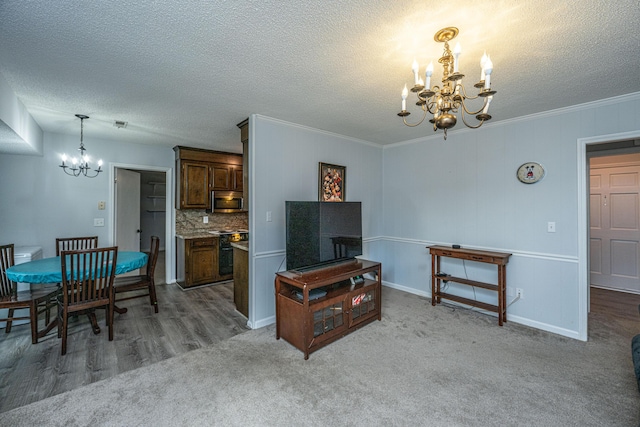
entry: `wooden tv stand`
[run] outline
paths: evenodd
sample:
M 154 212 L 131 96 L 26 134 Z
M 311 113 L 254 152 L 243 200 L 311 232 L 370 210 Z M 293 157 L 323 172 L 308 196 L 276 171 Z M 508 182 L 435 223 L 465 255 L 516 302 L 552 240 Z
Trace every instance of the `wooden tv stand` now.
M 310 353 L 332 342 L 377 319 L 381 321 L 381 263 L 364 260 L 353 260 L 340 264 L 304 272 L 286 271 L 276 273 L 275 284 L 276 308 L 276 339 L 283 338 L 295 347 L 304 352 L 304 359 L 308 359 Z M 363 276 L 368 273 L 370 277 L 366 277 L 362 283 L 352 284 L 351 279 L 357 276 Z M 327 292 L 323 296 L 315 298 L 316 292 Z
M 431 262 L 432 280 L 432 305 L 434 306 L 442 301 L 440 299 L 446 299 L 498 313 L 498 321 L 500 326 L 507 321 L 506 310 L 506 265 L 511 254 L 505 253 L 477 250 L 464 249 L 460 248 L 457 249 L 445 246 L 428 246 L 432 258 Z M 440 271 L 440 263 L 442 257 L 454 258 L 497 265 L 498 271 L 498 284 L 492 284 L 476 281 L 465 278 L 439 275 Z M 498 299 L 497 305 L 493 305 L 447 293 L 441 292 L 441 282 L 444 280 L 496 291 Z

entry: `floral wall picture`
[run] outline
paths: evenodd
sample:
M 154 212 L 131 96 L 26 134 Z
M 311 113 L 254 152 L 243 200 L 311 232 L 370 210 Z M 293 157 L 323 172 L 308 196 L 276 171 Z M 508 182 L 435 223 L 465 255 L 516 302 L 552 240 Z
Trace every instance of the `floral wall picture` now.
M 341 202 L 345 201 L 346 187 L 346 167 L 344 166 L 334 165 L 320 162 L 319 167 L 319 201 L 330 202 Z

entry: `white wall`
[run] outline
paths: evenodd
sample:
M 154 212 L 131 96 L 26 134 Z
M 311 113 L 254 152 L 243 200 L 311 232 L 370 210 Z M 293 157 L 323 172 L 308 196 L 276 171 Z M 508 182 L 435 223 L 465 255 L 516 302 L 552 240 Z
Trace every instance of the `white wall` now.
M 251 209 L 249 218 L 251 271 L 250 318 L 252 328 L 260 327 L 275 321 L 274 281 L 276 272 L 285 269 L 285 200 L 313 201 L 318 199 L 318 174 L 319 162 L 346 166 L 346 201 L 362 201 L 364 252 L 365 257 L 376 260 L 380 252 L 377 247 L 382 230 L 382 201 L 381 190 L 382 148 L 366 142 L 253 114 L 250 118 L 249 160 L 250 200 Z M 266 222 L 267 212 L 271 212 L 272 222 Z
M 85 133 L 85 145 L 92 158 L 102 158 L 105 162 L 103 174 L 93 179 L 67 176 L 59 167 L 61 153 L 74 153 L 79 144 L 78 136 L 44 133 L 44 156 L 0 154 L 0 178 L 3 184 L 0 188 L 0 243 L 13 243 L 17 246 L 42 246 L 44 257 L 55 255 L 55 238 L 63 236 L 98 235 L 100 247 L 112 243 L 108 211 L 112 208 L 109 197 L 109 162 L 174 168 L 174 153 L 171 148 L 94 139 Z M 105 227 L 93 227 L 93 219 L 98 217 L 105 218 Z M 98 201 L 107 201 L 106 210 L 98 210 Z M 174 222 L 173 211 L 167 213 L 167 221 Z
M 525 297 L 508 308 L 508 319 L 575 338 L 581 338 L 580 295 L 587 295 L 579 279 L 581 269 L 579 252 L 580 231 L 577 220 L 587 214 L 578 208 L 580 173 L 586 165 L 579 166 L 578 139 L 640 130 L 640 93 L 542 114 L 488 125 L 476 130 L 458 130 L 450 133 L 446 142 L 441 132 L 423 139 L 385 146 L 383 158 L 384 236 L 384 279 L 389 285 L 430 297 L 430 257 L 425 246 L 432 244 L 459 244 L 465 247 L 514 253 L 507 267 L 507 286 L 523 288 Z M 450 261 L 442 267 L 447 273 L 495 281 L 494 267 Z M 521 184 L 516 178 L 517 166 L 529 161 L 537 161 L 546 168 L 546 177 L 534 185 Z M 454 285 L 455 293 L 495 304 L 495 293 L 477 289 L 475 296 L 468 287 Z M 556 222 L 557 233 L 547 233 L 548 221 Z M 425 125 L 425 132 L 433 132 Z
M 25 153 L 42 155 L 43 151 L 43 133 L 41 129 L 26 109 L 20 100 L 16 97 L 5 78 L 0 73 L 0 136 L 2 136 L 0 143 L 6 151 L 14 153 Z

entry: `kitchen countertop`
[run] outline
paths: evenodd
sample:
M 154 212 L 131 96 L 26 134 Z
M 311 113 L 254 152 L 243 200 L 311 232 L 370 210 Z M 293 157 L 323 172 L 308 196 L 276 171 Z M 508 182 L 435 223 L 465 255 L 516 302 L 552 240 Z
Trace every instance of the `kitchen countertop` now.
M 214 230 L 207 231 L 209 230 L 199 230 L 195 231 L 181 234 L 176 234 L 176 237 L 184 239 L 210 238 L 211 237 L 218 237 L 222 234 L 218 231 Z M 236 232 L 243 233 L 247 233 L 247 230 L 241 229 Z
M 197 232 L 185 234 L 176 234 L 176 237 L 184 239 L 193 239 L 204 238 L 219 237 L 219 235 L 217 234 L 213 234 L 205 231 L 203 232 Z
M 248 246 L 249 242 L 247 241 L 242 241 L 238 242 L 231 242 L 231 246 L 234 248 L 248 252 Z

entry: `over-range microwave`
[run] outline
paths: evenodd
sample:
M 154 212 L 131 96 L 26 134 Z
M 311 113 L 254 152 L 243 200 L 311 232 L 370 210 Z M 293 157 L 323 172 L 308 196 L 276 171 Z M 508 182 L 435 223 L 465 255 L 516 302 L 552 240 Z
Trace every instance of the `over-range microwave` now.
M 215 213 L 228 213 L 243 212 L 243 196 L 242 192 L 226 191 L 211 191 L 211 211 Z

